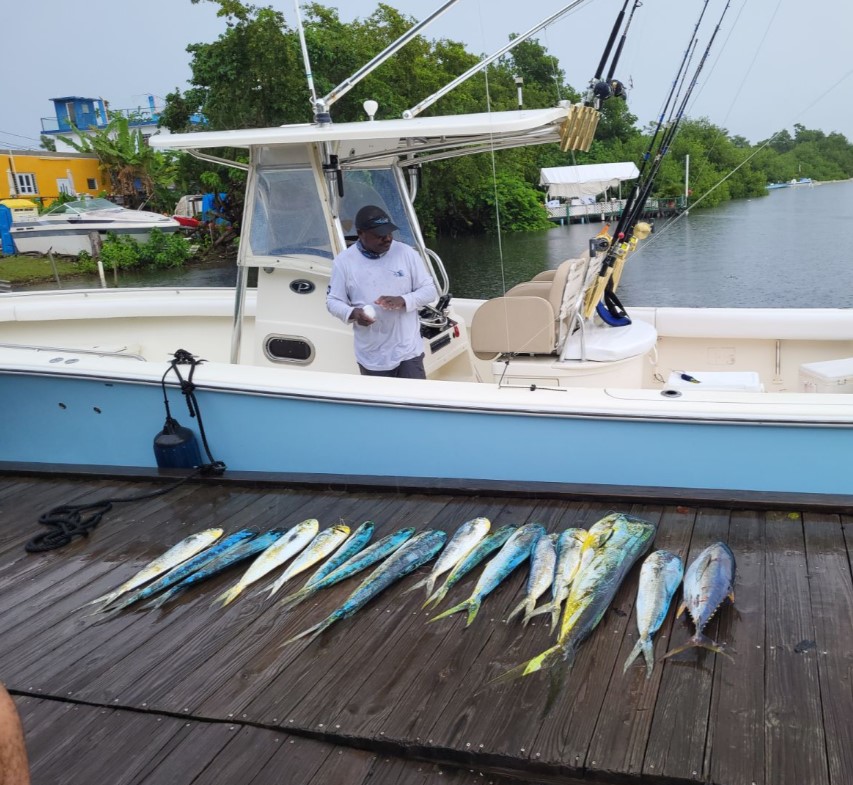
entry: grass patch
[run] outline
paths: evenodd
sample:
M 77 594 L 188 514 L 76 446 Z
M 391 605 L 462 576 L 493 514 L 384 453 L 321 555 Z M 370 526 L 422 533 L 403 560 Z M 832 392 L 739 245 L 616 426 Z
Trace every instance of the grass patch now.
M 27 256 L 14 255 L 10 256 L 0 256 L 0 279 L 19 284 L 30 283 L 48 280 L 54 280 L 53 266 L 47 256 Z M 80 275 L 85 272 L 77 260 L 66 257 L 54 257 L 57 271 L 61 278 L 71 276 Z

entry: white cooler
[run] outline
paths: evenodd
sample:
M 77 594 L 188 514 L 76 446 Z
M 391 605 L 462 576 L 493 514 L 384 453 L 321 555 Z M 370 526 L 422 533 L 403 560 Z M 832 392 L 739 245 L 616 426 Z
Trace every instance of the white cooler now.
M 759 373 L 753 372 L 736 372 L 672 371 L 666 383 L 666 389 L 703 391 L 763 392 L 764 388 L 760 381 Z M 682 374 L 695 378 L 697 382 L 692 382 L 682 378 Z
M 853 357 L 833 360 L 800 365 L 799 374 L 800 389 L 804 392 L 817 393 L 853 393 Z

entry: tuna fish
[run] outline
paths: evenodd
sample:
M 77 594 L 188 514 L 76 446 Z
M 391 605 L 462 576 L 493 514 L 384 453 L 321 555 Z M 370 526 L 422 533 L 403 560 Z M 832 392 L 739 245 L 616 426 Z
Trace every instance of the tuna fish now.
M 319 526 L 317 519 L 308 519 L 296 525 L 253 561 L 248 569 L 237 583 L 214 600 L 214 604 L 220 603 L 222 607 L 226 606 L 240 595 L 244 589 L 301 552 L 317 533 Z
M 517 606 L 508 615 L 506 621 L 510 621 L 518 614 L 524 611 L 522 623 L 525 627 L 533 613 L 537 599 L 551 587 L 554 579 L 555 567 L 557 557 L 556 544 L 559 534 L 551 534 L 539 538 L 532 552 L 530 569 L 525 596 Z
M 488 555 L 502 547 L 517 529 L 515 525 L 507 525 L 488 535 L 461 561 L 453 568 L 443 584 L 421 607 L 425 608 L 431 604 L 437 604 L 443 599 L 451 588 L 468 573 L 482 562 Z
M 499 552 L 486 566 L 471 595 L 468 599 L 436 616 L 429 621 L 431 623 L 460 611 L 467 611 L 466 628 L 473 622 L 485 597 L 495 589 L 513 570 L 529 557 L 538 539 L 545 534 L 544 527 L 538 524 L 528 524 L 521 527 L 511 535 Z
M 693 647 L 701 647 L 728 656 L 721 645 L 704 635 L 703 631 L 722 603 L 727 599 L 734 603 L 735 557 L 726 543 L 716 542 L 704 549 L 687 569 L 684 578 L 683 599 L 676 616 L 681 615 L 686 608 L 695 626 L 695 633 L 685 644 L 670 651 L 663 656 L 667 658 Z
M 433 530 L 423 532 L 413 537 L 390 556 L 366 578 L 344 603 L 323 621 L 286 641 L 285 645 L 310 635 L 312 640 L 337 621 L 352 616 L 369 601 L 393 583 L 426 563 L 436 555 L 444 545 L 447 536 L 445 532 Z
M 408 593 L 426 585 L 427 598 L 431 595 L 438 577 L 454 567 L 467 556 L 488 533 L 491 525 L 489 519 L 482 517 L 478 517 L 461 525 L 442 552 L 428 576 L 408 589 L 403 593 Z
M 623 667 L 623 674 L 642 652 L 646 665 L 646 679 L 650 678 L 653 670 L 654 658 L 652 638 L 662 624 L 666 616 L 672 599 L 683 577 L 683 564 L 678 556 L 666 550 L 659 550 L 650 554 L 645 560 L 641 568 L 636 606 L 636 614 L 639 637 Z

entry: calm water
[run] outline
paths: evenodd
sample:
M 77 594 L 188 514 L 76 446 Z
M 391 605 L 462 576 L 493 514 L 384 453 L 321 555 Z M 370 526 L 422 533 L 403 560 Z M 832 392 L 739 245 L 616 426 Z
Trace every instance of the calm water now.
M 848 307 L 853 305 L 853 248 L 847 239 L 853 234 L 853 180 L 816 186 L 773 190 L 764 198 L 732 201 L 711 210 L 696 209 L 668 223 L 658 220 L 655 231 L 627 261 L 618 292 L 623 304 L 704 307 Z M 503 238 L 499 248 L 497 240 L 470 239 L 432 244 L 444 261 L 451 279 L 454 296 L 495 296 L 516 283 L 581 252 L 602 224 L 559 226 L 547 232 L 513 235 Z
M 626 264 L 618 292 L 623 304 L 702 307 L 850 307 L 853 303 L 853 248 L 849 239 L 853 233 L 853 181 L 771 191 L 767 197 L 729 202 L 717 209 L 697 210 L 668 223 L 658 220 L 655 231 Z M 437 239 L 429 243 L 443 260 L 450 276 L 452 294 L 459 297 L 495 297 L 511 286 L 580 253 L 602 224 L 573 224 L 542 232 L 505 235 L 499 244 L 496 238 Z M 233 285 L 237 275 L 233 265 L 223 263 L 185 270 L 136 275 L 122 274 L 121 286 L 177 285 L 200 286 Z M 97 280 L 77 283 L 66 282 L 65 286 L 98 285 Z

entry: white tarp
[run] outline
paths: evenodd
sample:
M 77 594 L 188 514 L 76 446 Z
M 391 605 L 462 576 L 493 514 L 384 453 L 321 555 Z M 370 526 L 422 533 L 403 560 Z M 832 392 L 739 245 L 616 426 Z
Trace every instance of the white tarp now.
M 586 196 L 595 196 L 610 188 L 616 187 L 621 181 L 636 179 L 639 175 L 639 170 L 633 162 L 614 163 L 545 168 L 541 169 L 540 184 L 548 187 L 548 197 L 579 198 Z

